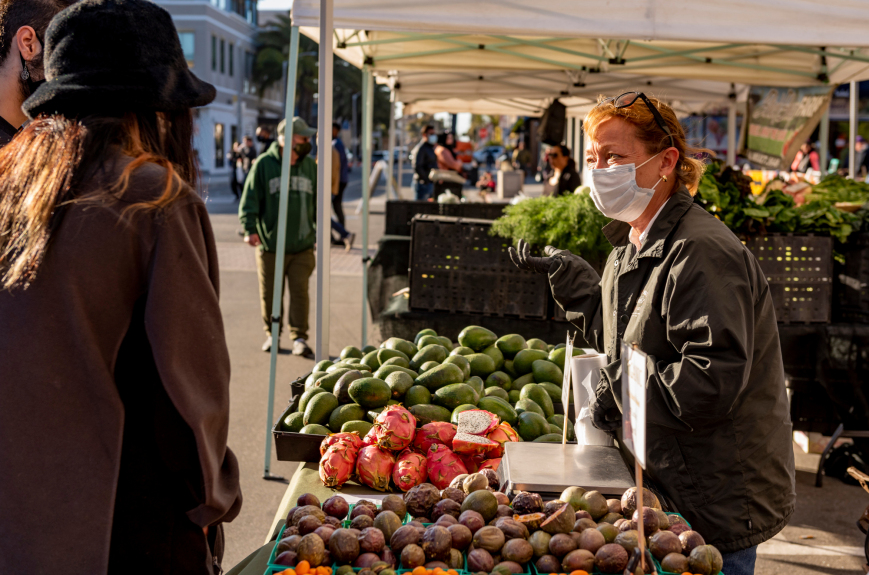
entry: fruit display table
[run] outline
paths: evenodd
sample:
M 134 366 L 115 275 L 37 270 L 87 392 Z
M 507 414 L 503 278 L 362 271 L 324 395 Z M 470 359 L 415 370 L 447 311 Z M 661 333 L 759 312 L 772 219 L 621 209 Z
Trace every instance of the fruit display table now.
M 239 563 L 227 571 L 227 575 L 263 575 L 266 569 L 269 556 L 274 546 L 273 542 L 283 526 L 288 513 L 302 494 L 309 493 L 315 495 L 321 502 L 336 494 L 340 494 L 351 503 L 358 499 L 379 500 L 389 494 L 372 489 L 351 481 L 344 484 L 341 490 L 332 489 L 324 486 L 318 475 L 318 463 L 309 463 L 301 464 L 291 479 L 266 536 L 269 541 L 260 548 L 256 550 Z

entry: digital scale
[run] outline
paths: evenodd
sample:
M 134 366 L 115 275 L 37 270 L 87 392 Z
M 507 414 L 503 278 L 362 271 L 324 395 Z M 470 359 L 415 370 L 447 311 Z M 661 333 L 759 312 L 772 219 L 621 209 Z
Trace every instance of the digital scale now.
M 591 446 L 572 444 L 521 442 L 506 442 L 505 452 L 498 470 L 502 488 L 508 495 L 520 491 L 539 493 L 545 499 L 553 494 L 556 499 L 568 486 L 578 486 L 588 490 L 596 490 L 607 496 L 619 498 L 627 489 L 636 486 L 635 480 L 617 447 L 608 446 Z

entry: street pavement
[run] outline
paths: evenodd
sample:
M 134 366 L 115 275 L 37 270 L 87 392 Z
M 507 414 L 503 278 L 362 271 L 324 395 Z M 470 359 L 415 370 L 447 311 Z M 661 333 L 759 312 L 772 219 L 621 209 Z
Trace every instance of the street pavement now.
M 264 336 L 260 314 L 254 250 L 243 243 L 238 233 L 237 204 L 227 190 L 216 185 L 210 188 L 208 205 L 215 234 L 221 270 L 221 304 L 232 369 L 229 443 L 239 460 L 244 503 L 239 517 L 225 526 L 227 544 L 224 565 L 228 569 L 263 544 L 285 491 L 286 483 L 263 480 L 265 443 L 267 437 L 266 420 L 269 367 L 269 355 L 260 351 Z M 756 574 L 761 575 L 792 574 L 796 575 L 864 573 L 863 537 L 854 523 L 869 503 L 869 495 L 858 487 L 846 485 L 836 479 L 826 478 L 823 489 L 814 487 L 814 472 L 819 456 L 802 454 L 797 448 L 797 510 L 783 532 L 759 548 Z M 337 355 L 345 345 L 361 345 L 361 319 L 363 311 L 361 292 L 361 217 L 355 214 L 360 195 L 359 172 L 357 168 L 346 193 L 345 209 L 348 229 L 357 233 L 356 247 L 348 254 L 340 247 L 331 250 L 330 329 L 330 354 Z M 289 354 L 289 340 L 285 337 L 278 359 L 274 417 L 280 415 L 289 400 L 289 382 L 309 372 L 315 362 Z M 382 185 L 371 204 L 371 235 L 369 243 L 373 249 L 383 232 L 384 195 Z M 289 480 L 298 464 L 276 461 L 273 448 L 269 471 Z M 314 341 L 315 279 L 313 274 L 311 280 L 310 343 Z M 377 345 L 382 339 L 369 319 L 369 343 Z M 405 186 L 404 197 L 410 198 L 410 190 Z M 409 173 L 403 183 L 409 187 Z

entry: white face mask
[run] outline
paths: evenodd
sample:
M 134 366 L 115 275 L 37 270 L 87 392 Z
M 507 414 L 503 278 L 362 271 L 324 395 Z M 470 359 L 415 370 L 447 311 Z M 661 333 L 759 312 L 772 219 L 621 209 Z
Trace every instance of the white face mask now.
M 437 144 L 437 139 L 438 141 L 437 135 L 429 135 L 428 138 L 427 137 L 429 143 L 433 145 L 436 144 Z
M 637 185 L 636 178 L 636 170 L 655 158 L 659 154 L 655 154 L 638 167 L 633 164 L 616 165 L 610 168 L 590 170 L 590 195 L 596 206 L 603 215 L 613 219 L 625 222 L 630 222 L 639 218 L 648 206 L 655 192 L 655 188 L 662 179 L 658 180 L 652 188 L 642 188 Z

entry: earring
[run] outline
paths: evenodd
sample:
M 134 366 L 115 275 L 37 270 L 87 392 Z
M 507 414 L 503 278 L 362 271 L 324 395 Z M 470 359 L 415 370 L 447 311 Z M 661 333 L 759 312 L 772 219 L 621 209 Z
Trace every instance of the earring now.
M 661 177 L 664 182 L 666 183 L 668 180 L 667 176 L 666 175 L 662 175 Z

